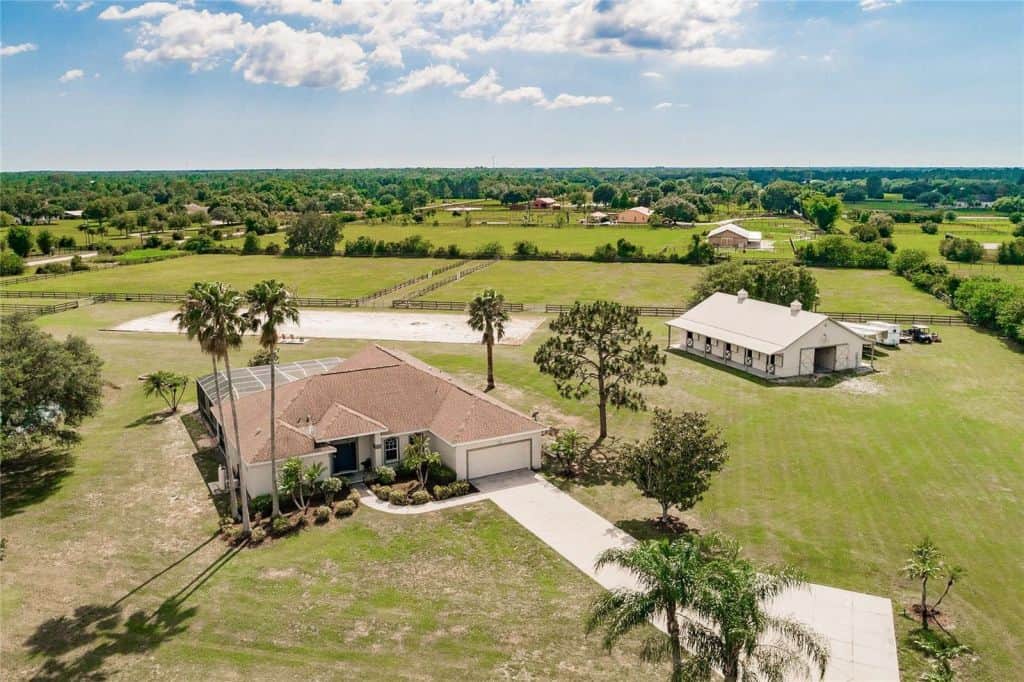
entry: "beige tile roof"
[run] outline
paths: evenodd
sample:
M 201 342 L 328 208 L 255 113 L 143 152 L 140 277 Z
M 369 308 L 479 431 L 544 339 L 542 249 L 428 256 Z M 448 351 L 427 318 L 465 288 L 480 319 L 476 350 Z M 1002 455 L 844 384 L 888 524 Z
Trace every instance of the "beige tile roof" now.
M 523 414 L 481 392 L 461 385 L 448 375 L 402 352 L 371 344 L 329 371 L 289 383 L 276 389 L 277 454 L 279 458 L 309 453 L 316 449 L 318 443 L 372 433 L 400 433 L 428 431 L 450 443 L 456 444 L 539 430 L 545 427 Z M 269 460 L 269 390 L 243 396 L 237 400 L 242 454 L 246 461 L 253 463 Z M 233 440 L 230 402 L 225 401 L 228 440 Z

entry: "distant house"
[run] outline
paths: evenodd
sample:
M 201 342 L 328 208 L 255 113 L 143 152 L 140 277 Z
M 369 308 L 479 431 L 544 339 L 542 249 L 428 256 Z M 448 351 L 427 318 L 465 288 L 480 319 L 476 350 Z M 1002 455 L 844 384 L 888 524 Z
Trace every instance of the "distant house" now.
M 62 212 L 62 217 L 66 219 L 81 219 L 83 216 L 84 210 L 66 210 Z
M 708 242 L 718 248 L 760 248 L 762 237 L 762 233 L 758 231 L 749 231 L 733 223 L 728 223 L 711 230 L 708 234 Z
M 556 210 L 561 208 L 560 204 L 552 197 L 538 197 L 533 200 L 531 204 L 532 208 L 537 209 L 541 209 Z
M 321 463 L 327 476 L 344 476 L 358 480 L 366 469 L 397 464 L 404 456 L 412 438 L 422 435 L 460 479 L 475 478 L 498 473 L 541 466 L 541 424 L 476 389 L 465 387 L 446 374 L 402 352 L 371 344 L 345 360 L 329 358 L 277 366 L 276 455 L 280 462 L 295 456 L 306 464 Z M 271 492 L 269 415 L 269 366 L 235 369 L 231 375 L 236 390 L 241 456 L 250 496 Z M 220 428 L 214 375 L 198 379 L 200 413 L 215 430 L 222 448 L 225 442 L 235 443 L 231 428 Z M 224 400 L 224 418 L 232 425 L 231 403 Z M 222 378 L 221 391 L 227 390 Z
M 638 206 L 622 211 L 618 214 L 616 219 L 618 223 L 639 224 L 644 224 L 648 223 L 653 212 L 650 208 L 642 206 Z
M 610 222 L 610 216 L 606 213 L 598 211 L 589 213 L 586 218 L 580 221 L 587 224 L 602 224 Z
M 208 206 L 204 206 L 194 203 L 189 203 L 185 205 L 186 213 L 190 215 L 206 211 L 208 210 Z
M 759 376 L 780 378 L 856 369 L 860 367 L 865 339 L 853 329 L 822 314 L 803 310 L 800 301 L 794 301 L 788 307 L 748 298 L 747 291 L 741 290 L 735 295 L 717 292 L 681 316 L 666 323 L 669 328 L 668 347 L 697 355 Z M 682 333 L 673 340 L 673 330 L 678 330 Z

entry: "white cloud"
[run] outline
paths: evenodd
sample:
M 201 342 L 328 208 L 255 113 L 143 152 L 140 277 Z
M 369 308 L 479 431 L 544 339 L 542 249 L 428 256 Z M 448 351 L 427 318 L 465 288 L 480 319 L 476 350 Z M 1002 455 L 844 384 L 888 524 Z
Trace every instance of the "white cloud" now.
M 393 94 L 403 94 L 419 90 L 426 87 L 438 85 L 443 86 L 453 86 L 467 83 L 469 79 L 462 73 L 450 65 L 442 64 L 427 67 L 410 72 L 399 79 L 397 84 L 387 91 Z
M 869 12 L 887 8 L 901 3 L 901 0 L 860 0 L 860 8 L 864 11 Z
M 193 71 L 210 68 L 215 65 L 217 58 L 225 54 L 243 50 L 254 37 L 257 30 L 253 25 L 245 22 L 241 14 L 212 13 L 206 10 L 180 10 L 165 16 L 156 25 L 143 21 L 138 37 L 138 47 L 125 55 L 126 60 L 134 64 L 170 61 L 187 61 Z
M 541 105 L 547 101 L 542 89 L 535 86 L 525 86 L 507 90 L 500 94 L 495 98 L 495 102 L 504 103 L 530 102 Z
M 241 71 L 246 81 L 259 84 L 270 83 L 290 87 L 334 88 L 340 91 L 350 90 L 364 84 L 368 77 L 363 59 L 364 53 L 358 43 L 347 37 L 332 37 L 319 33 L 296 30 L 280 21 L 258 27 L 247 41 L 245 50 L 234 64 L 234 70 Z
M 673 104 L 670 102 L 662 102 L 657 104 L 652 108 L 655 110 L 666 110 L 672 108 Z
M 614 103 L 612 96 L 585 96 L 573 95 L 562 93 L 555 97 L 555 99 L 543 106 L 548 109 L 553 109 L 572 108 L 596 104 L 606 105 Z
M 498 76 L 495 70 L 492 68 L 482 77 L 459 93 L 460 97 L 467 98 L 476 98 L 489 100 L 493 100 L 503 92 L 504 88 L 498 81 Z
M 167 2 L 148 2 L 127 10 L 118 5 L 112 5 L 98 15 L 101 20 L 130 20 L 149 19 L 171 14 L 181 9 L 175 4 Z
M 57 80 L 61 83 L 66 83 L 83 78 L 85 74 L 83 70 L 78 68 L 68 70 Z
M 12 56 L 27 52 L 36 51 L 38 48 L 36 44 L 32 43 L 21 43 L 14 45 L 4 45 L 0 46 L 0 56 L 5 57 Z
M 642 77 L 650 79 L 657 80 L 661 79 L 664 77 L 661 73 L 654 71 L 646 71 L 641 74 Z
M 75 8 L 76 12 L 80 12 L 85 11 L 92 7 L 95 3 L 90 0 L 86 0 L 85 2 L 81 2 L 77 4 Z
M 334 2 L 322 0 L 238 0 L 265 13 L 308 18 L 325 25 L 350 28 L 361 43 L 373 45 L 388 44 L 401 49 L 421 50 L 436 59 L 464 59 L 472 52 L 514 51 L 519 52 L 569 53 L 631 57 L 642 54 L 673 54 L 686 63 L 699 66 L 736 66 L 765 59 L 774 51 L 751 48 L 726 49 L 717 45 L 721 39 L 741 35 L 741 15 L 753 5 L 745 0 L 633 0 L 615 3 L 608 0 L 547 0 L 523 3 L 510 0 L 421 0 L 417 1 L 367 0 Z M 724 53 L 687 56 L 690 52 L 716 48 L 733 53 L 726 59 Z
M 715 47 L 707 47 L 677 53 L 673 56 L 677 63 L 694 66 L 721 68 L 732 68 L 752 64 L 761 63 L 771 58 L 774 54 L 774 50 L 752 49 L 731 49 Z

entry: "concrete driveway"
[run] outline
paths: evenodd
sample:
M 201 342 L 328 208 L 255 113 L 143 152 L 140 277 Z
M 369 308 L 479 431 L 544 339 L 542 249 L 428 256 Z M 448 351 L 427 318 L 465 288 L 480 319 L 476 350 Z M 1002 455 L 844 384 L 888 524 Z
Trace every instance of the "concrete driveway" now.
M 606 589 L 621 587 L 636 588 L 636 582 L 630 574 L 618 568 L 594 569 L 594 561 L 601 552 L 612 547 L 627 547 L 635 543 L 635 539 L 531 471 L 523 470 L 472 480 L 474 485 L 505 512 Z M 808 589 L 792 591 L 781 596 L 770 608 L 777 615 L 787 615 L 804 623 L 829 639 L 831 651 L 831 660 L 824 679 L 829 681 L 892 682 L 899 680 L 892 605 L 889 599 L 820 585 L 810 584 Z

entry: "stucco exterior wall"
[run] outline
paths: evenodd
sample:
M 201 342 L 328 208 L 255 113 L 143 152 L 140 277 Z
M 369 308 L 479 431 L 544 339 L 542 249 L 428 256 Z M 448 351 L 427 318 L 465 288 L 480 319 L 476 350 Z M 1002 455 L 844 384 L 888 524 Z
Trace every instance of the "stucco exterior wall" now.
M 246 470 L 246 485 L 250 498 L 272 492 L 272 473 L 270 461 L 251 464 L 242 463 Z M 330 474 L 330 451 L 323 451 L 299 457 L 305 466 L 318 462 L 322 464 L 325 472 L 323 478 Z M 277 461 L 278 476 L 280 476 L 281 467 L 284 462 L 283 458 Z

